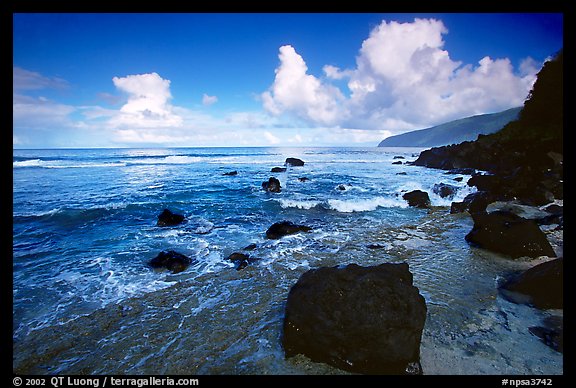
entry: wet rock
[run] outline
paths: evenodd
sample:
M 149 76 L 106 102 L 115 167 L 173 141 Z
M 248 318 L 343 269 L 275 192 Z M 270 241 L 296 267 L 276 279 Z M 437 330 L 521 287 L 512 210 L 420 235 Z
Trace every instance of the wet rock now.
M 422 373 L 419 363 L 421 337 L 426 317 L 426 304 L 418 289 L 412 285 L 412 277 L 407 264 L 387 264 L 371 267 L 363 267 L 353 264 L 344 267 L 318 268 L 304 273 L 289 292 L 284 319 L 282 344 L 287 357 L 302 354 L 317 362 L 323 362 L 348 371 L 371 374 L 395 374 Z
M 536 220 L 539 225 L 551 225 L 556 224 L 558 229 L 563 229 L 563 207 L 556 204 L 549 204 L 549 205 L 542 207 L 541 210 L 545 211 L 547 215 L 541 217 Z
M 452 198 L 456 193 L 458 189 L 456 186 L 451 185 L 443 183 L 438 183 L 440 184 L 435 184 L 433 187 L 433 192 L 440 196 L 441 198 L 445 198 L 447 197 Z
M 235 265 L 236 270 L 238 271 L 243 269 L 254 262 L 258 260 L 257 258 L 253 258 L 245 254 L 241 253 L 235 252 L 226 258 L 226 260 L 233 262 Z
M 552 215 L 563 215 L 563 206 L 561 206 L 557 204 L 552 203 L 541 208 L 541 210 L 542 210 Z
M 482 213 L 486 212 L 487 206 L 493 201 L 493 197 L 490 193 L 483 191 L 477 191 L 479 192 L 472 193 L 466 196 L 462 202 L 452 202 L 451 207 L 450 213 L 458 213 L 462 212 L 467 211 L 471 214 L 478 213 Z
M 393 159 L 405 159 L 405 157 L 401 156 L 394 156 Z
M 235 176 L 239 173 L 236 171 L 232 171 L 228 172 L 222 174 L 225 176 Z
M 451 203 L 450 214 L 464 213 L 463 212 L 467 211 L 469 205 L 463 202 L 453 202 Z
M 529 328 L 530 333 L 538 337 L 548 346 L 561 353 L 563 353 L 563 318 L 556 316 L 551 316 L 544 319 L 543 326 L 537 326 Z
M 402 198 L 408 202 L 409 206 L 421 208 L 430 208 L 430 201 L 428 193 L 420 190 L 414 190 L 403 195 Z
M 158 216 L 157 226 L 173 226 L 178 225 L 184 222 L 185 218 L 183 215 L 173 213 L 168 209 L 164 209 L 162 213 Z
M 247 250 L 249 251 L 253 250 L 257 248 L 257 245 L 254 243 L 253 243 L 243 248 L 243 250 Z
M 271 172 L 275 173 L 279 173 L 287 171 L 286 170 L 286 168 L 282 167 L 273 167 L 271 170 Z
M 288 165 L 296 167 L 304 166 L 305 162 L 300 159 L 290 157 L 285 160 L 285 165 Z
M 494 211 L 506 211 L 514 214 L 520 217 L 527 219 L 538 220 L 545 217 L 549 215 L 547 212 L 536 207 L 532 206 L 524 205 L 515 201 L 495 201 L 490 204 L 486 207 L 486 211 L 490 213 Z
M 353 186 L 349 184 L 341 184 L 337 186 L 336 189 L 340 191 L 345 191 L 351 188 Z
M 455 174 L 468 175 L 472 175 L 476 173 L 476 170 L 473 168 L 454 168 L 456 169 L 451 169 L 447 171 L 446 170 L 446 174 Z
M 466 241 L 476 246 L 509 256 L 513 258 L 547 256 L 552 257 L 556 256 L 553 249 L 544 234 L 533 220 L 528 220 L 506 211 L 497 211 L 490 213 L 472 213 L 474 224 L 473 230 L 465 236 Z
M 301 182 L 305 182 L 310 181 L 310 179 L 306 177 L 300 177 L 297 179 Z
M 366 247 L 369 249 L 381 249 L 385 248 L 385 246 L 377 243 L 373 244 L 368 244 Z
M 295 234 L 301 232 L 307 232 L 313 229 L 309 227 L 302 225 L 298 225 L 293 223 L 289 221 L 278 222 L 273 224 L 266 232 L 266 237 L 269 239 L 278 239 L 283 237 L 287 235 Z
M 192 259 L 184 255 L 179 253 L 172 250 L 169 250 L 161 252 L 154 258 L 148 264 L 153 268 L 165 268 L 169 270 L 173 273 L 178 273 L 184 271 L 193 261 Z
M 402 161 L 396 161 L 391 163 L 394 165 L 399 165 L 403 164 Z
M 277 178 L 271 177 L 270 177 L 268 181 L 262 183 L 262 188 L 266 191 L 270 192 L 277 193 L 281 192 L 281 186 L 280 182 Z
M 396 175 L 407 175 L 407 173 L 405 172 L 398 172 L 400 173 L 396 173 Z
M 539 264 L 507 280 L 500 288 L 501 294 L 507 299 L 515 303 L 530 304 L 540 309 L 563 308 L 563 258 L 559 258 Z

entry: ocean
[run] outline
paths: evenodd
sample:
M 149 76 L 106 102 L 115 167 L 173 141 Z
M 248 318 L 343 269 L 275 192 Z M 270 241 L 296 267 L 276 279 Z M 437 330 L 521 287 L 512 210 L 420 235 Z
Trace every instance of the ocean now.
M 308 269 L 354 263 L 365 266 L 389 262 L 406 262 L 414 276 L 414 284 L 427 301 L 428 313 L 422 340 L 421 359 L 424 374 L 563 374 L 563 357 L 527 330 L 553 313 L 507 302 L 497 294 L 497 284 L 505 274 L 530 266 L 468 245 L 463 238 L 473 226 L 468 214 L 449 214 L 451 201 L 459 201 L 474 190 L 465 184 L 470 176 L 410 165 L 422 149 L 402 148 L 202 148 L 13 150 L 13 368 L 16 373 L 61 374 L 341 374 L 348 373 L 323 364 L 315 363 L 302 356 L 285 359 L 281 345 L 284 305 L 291 286 Z M 151 269 L 149 261 L 164 250 L 174 250 L 193 258 L 193 263 L 181 273 Z M 288 236 L 278 240 L 266 240 L 265 232 L 273 223 L 285 220 L 312 227 L 312 231 Z M 432 209 L 409 208 L 401 194 L 418 188 L 430 194 Z M 187 217 L 185 224 L 162 228 L 155 224 L 163 208 Z M 243 252 L 259 259 L 239 271 L 226 258 L 234 252 Z M 442 198 L 434 193 L 434 184 L 447 183 L 457 188 L 454 198 Z M 261 184 L 273 176 L 281 180 L 281 193 L 265 193 Z M 283 167 L 287 157 L 301 158 L 306 164 L 273 174 L 272 167 Z M 251 244 L 257 245 L 249 253 L 243 249 Z

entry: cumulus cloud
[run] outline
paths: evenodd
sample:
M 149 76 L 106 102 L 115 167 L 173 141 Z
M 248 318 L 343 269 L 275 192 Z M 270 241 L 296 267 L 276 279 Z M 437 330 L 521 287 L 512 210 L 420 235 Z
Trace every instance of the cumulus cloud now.
M 345 78 L 349 78 L 353 73 L 349 70 L 344 70 L 344 71 L 337 67 L 332 65 L 326 65 L 323 67 L 323 71 L 328 78 L 336 80 L 340 80 Z
M 410 23 L 403 23 L 382 21 L 363 42 L 356 59 L 356 68 L 343 70 L 333 65 L 323 66 L 326 79 L 319 79 L 309 73 L 305 62 L 292 46 L 280 46 L 279 64 L 274 82 L 268 90 L 262 94 L 263 107 L 272 115 L 291 114 L 307 121 L 310 125 L 379 130 L 388 130 L 391 134 L 432 125 L 475 114 L 494 112 L 521 105 L 532 87 L 538 68 L 534 60 L 526 58 L 516 72 L 508 58 L 481 57 L 476 64 L 465 64 L 451 59 L 449 53 L 444 48 L 444 37 L 449 31 L 439 19 L 416 19 Z M 345 98 L 340 90 L 329 81 L 346 79 L 349 97 Z
M 217 96 L 212 96 L 205 94 L 203 94 L 202 100 L 202 104 L 205 106 L 209 106 L 217 102 L 218 100 Z
M 110 124 L 119 128 L 157 128 L 176 127 L 182 125 L 182 118 L 173 112 L 173 107 L 170 102 L 172 97 L 170 91 L 170 80 L 164 79 L 154 72 L 154 73 L 131 75 L 124 77 L 114 77 L 113 82 L 117 89 L 128 94 L 128 101 L 121 107 L 118 115 L 111 120 Z
M 319 79 L 307 73 L 308 69 L 303 59 L 291 45 L 281 46 L 279 52 L 280 65 L 276 70 L 276 74 L 274 82 L 270 89 L 261 95 L 264 107 L 270 113 L 277 115 L 287 112 L 295 113 L 299 117 L 312 122 L 327 125 L 335 125 L 347 115 L 342 108 L 344 97 L 339 89 L 331 85 L 322 83 Z

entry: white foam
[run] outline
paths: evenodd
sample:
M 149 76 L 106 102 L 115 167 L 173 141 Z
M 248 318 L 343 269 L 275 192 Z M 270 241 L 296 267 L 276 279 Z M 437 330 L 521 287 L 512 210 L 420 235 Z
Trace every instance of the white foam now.
M 128 162 L 131 164 L 141 164 L 145 165 L 164 164 L 189 164 L 198 163 L 206 160 L 206 158 L 200 157 L 195 157 L 183 155 L 170 155 L 172 156 L 167 156 L 163 158 L 149 158 L 135 159 Z
M 295 208 L 308 210 L 313 208 L 321 204 L 321 202 L 316 200 L 304 200 L 282 199 L 278 199 L 277 201 L 279 202 L 282 208 Z
M 38 167 L 52 169 L 77 168 L 85 168 L 108 167 L 122 167 L 127 165 L 121 162 L 105 163 L 81 162 L 69 163 L 68 161 L 60 160 L 45 161 L 38 159 L 32 159 L 30 160 L 13 162 L 13 168 L 34 167 Z
M 32 160 L 18 161 L 13 162 L 13 168 L 20 167 L 35 167 L 42 166 L 43 162 L 39 159 L 30 159 Z
M 407 203 L 404 201 L 396 198 L 379 196 L 371 198 L 347 200 L 329 199 L 327 202 L 330 209 L 346 213 L 370 211 L 376 210 L 379 207 L 383 207 L 387 208 L 394 207 L 407 207 Z

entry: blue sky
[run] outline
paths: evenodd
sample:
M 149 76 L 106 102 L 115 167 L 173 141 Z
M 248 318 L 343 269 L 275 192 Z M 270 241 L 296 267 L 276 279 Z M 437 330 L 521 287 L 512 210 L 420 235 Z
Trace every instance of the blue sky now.
M 543 62 L 563 46 L 563 14 L 362 14 L 280 14 L 25 14 L 13 14 L 13 142 L 15 148 L 85 147 L 238 146 L 287 146 L 374 145 L 388 136 L 476 114 L 499 111 L 522 104 Z

